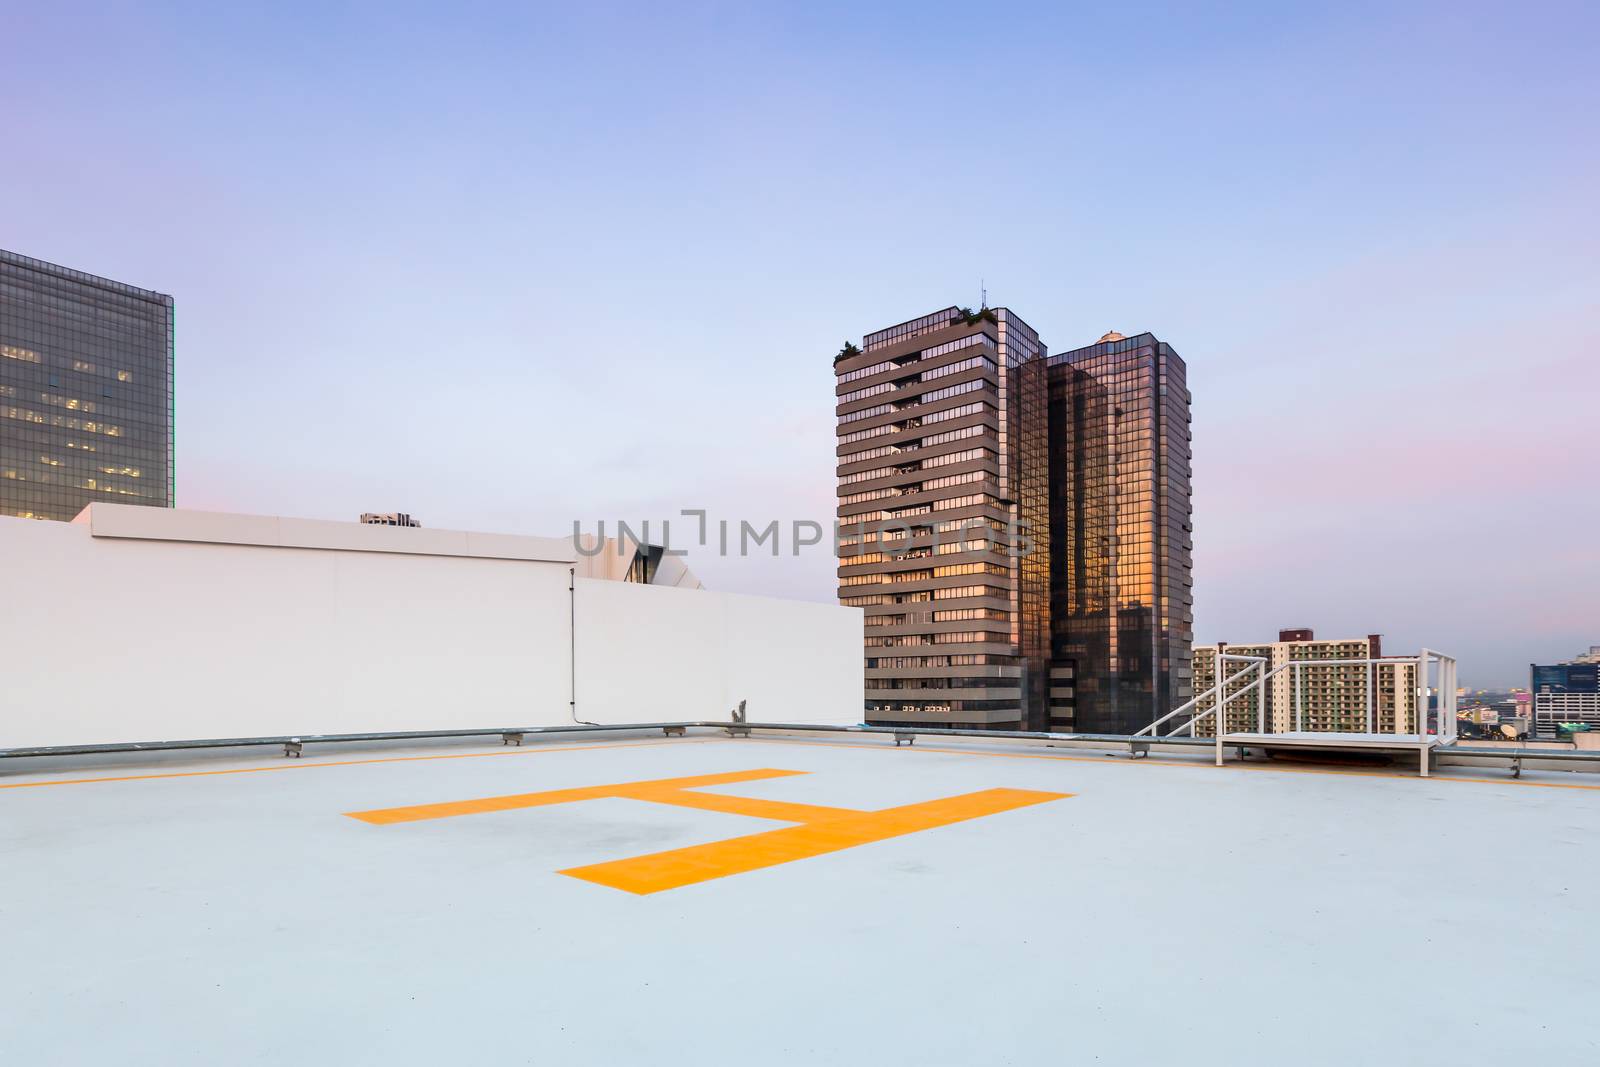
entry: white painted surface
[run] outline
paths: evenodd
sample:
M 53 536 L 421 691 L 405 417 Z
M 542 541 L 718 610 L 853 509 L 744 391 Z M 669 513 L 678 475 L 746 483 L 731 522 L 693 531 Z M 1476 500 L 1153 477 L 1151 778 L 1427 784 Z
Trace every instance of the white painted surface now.
M 1130 1065 L 1586 1065 L 1600 1062 L 1593 1006 L 1600 933 L 1589 888 L 1600 880 L 1600 791 L 1519 784 L 1499 773 L 1462 780 L 1091 759 L 1035 747 L 804 743 L 691 738 L 512 749 L 466 745 L 362 752 L 362 756 L 461 756 L 329 767 L 351 755 L 324 751 L 305 760 L 187 758 L 188 769 L 248 772 L 33 787 L 30 783 L 132 774 L 126 761 L 75 761 L 47 774 L 31 760 L 1 770 L 0 813 L 0 901 L 8 918 L 0 991 L 5 1063 L 23 1065 L 560 1065 L 924 1067 Z M 560 870 L 781 828 L 782 822 L 626 800 L 590 801 L 390 826 L 364 825 L 342 812 L 756 768 L 807 772 L 706 792 L 872 810 L 1002 787 L 1070 793 L 1072 797 L 642 897 L 564 876 Z M 1022 889 L 1051 895 L 1047 913 L 998 902 Z
M 573 720 L 572 570 L 586 563 L 540 562 L 531 557 L 555 539 L 491 537 L 394 528 L 121 508 L 127 515 L 98 537 L 92 521 L 67 524 L 0 518 L 0 749 L 211 738 L 561 725 Z M 852 609 L 579 578 L 598 593 L 577 634 L 579 718 L 602 722 L 714 718 L 728 708 L 727 693 L 752 688 L 749 678 L 779 679 L 792 667 L 784 642 L 825 650 L 808 669 L 828 676 L 796 687 L 761 689 L 765 713 L 799 721 L 858 721 L 861 706 L 860 613 Z M 745 629 L 758 626 L 782 638 L 769 642 Z M 408 537 L 435 534 L 426 545 Z
M 579 707 L 584 717 L 600 723 L 724 718 L 743 699 L 752 721 L 855 724 L 862 719 L 861 616 L 858 610 L 820 604 L 665 587 L 579 579 L 577 585 Z

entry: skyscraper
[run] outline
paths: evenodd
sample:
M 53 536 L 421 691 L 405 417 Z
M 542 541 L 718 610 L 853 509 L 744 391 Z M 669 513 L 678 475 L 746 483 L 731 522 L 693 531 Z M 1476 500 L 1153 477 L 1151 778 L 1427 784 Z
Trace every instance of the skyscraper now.
M 1132 733 L 1191 697 L 1192 608 L 1189 402 L 1185 364 L 1173 349 L 1147 332 L 1130 338 L 1111 331 L 1093 345 L 1048 357 L 1051 536 L 1051 654 L 1053 663 L 1074 665 L 1075 679 L 1071 723 L 1080 732 Z M 1068 724 L 1053 704 L 1051 718 L 1058 727 Z
M 173 506 L 173 301 L 169 296 L 0 250 L 0 515 L 71 521 L 86 504 L 100 501 L 168 507 Z
M 841 603 L 866 608 L 866 702 L 869 719 L 882 721 L 1016 727 L 1025 683 L 1022 615 L 1020 561 L 1004 552 L 1006 528 L 1017 508 L 1013 489 L 1022 473 L 1037 478 L 1036 463 L 1025 472 L 1012 442 L 1035 442 L 1043 414 L 1042 346 L 1033 330 L 1004 308 L 968 313 L 953 307 L 866 335 L 861 350 L 848 345 L 837 360 Z M 1025 378 L 1030 401 L 1014 403 Z M 1030 636 L 1043 653 L 1043 630 Z
M 871 334 L 836 357 L 841 602 L 865 610 L 866 717 L 870 722 L 1117 732 L 1136 730 L 1189 696 L 1190 591 L 1189 587 L 1188 399 L 1181 358 L 1147 333 L 1131 340 L 1111 335 L 1089 348 L 1052 357 L 1033 329 L 1006 308 L 971 311 L 952 307 Z

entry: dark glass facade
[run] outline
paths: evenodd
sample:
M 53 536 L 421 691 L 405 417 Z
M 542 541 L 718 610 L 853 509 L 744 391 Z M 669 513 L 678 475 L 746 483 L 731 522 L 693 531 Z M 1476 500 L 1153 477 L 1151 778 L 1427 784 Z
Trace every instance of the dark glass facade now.
M 1600 664 L 1586 659 L 1584 661 L 1544 665 L 1530 664 L 1530 683 L 1533 715 L 1532 732 L 1537 738 L 1560 739 L 1574 727 L 1586 727 L 1589 731 L 1600 730 Z
M 173 303 L 171 297 L 0 250 L 0 515 L 67 521 L 94 501 L 173 507 Z
M 1026 544 L 1019 542 L 1011 559 L 1016 595 L 1013 620 L 1021 665 L 1019 723 L 1022 729 L 1040 730 L 1049 728 L 1045 710 L 1049 693 L 1051 626 L 1049 595 L 1051 566 L 1049 551 L 1051 523 L 1047 417 L 1047 351 L 1034 336 L 1032 345 L 1013 345 L 1012 391 L 1008 435 L 1009 452 L 1013 460 L 1012 477 L 1005 494 Z
M 1191 614 L 1188 397 L 1182 359 L 1147 333 L 1052 357 L 1034 331 L 1007 309 L 946 309 L 870 335 L 836 359 L 840 544 L 839 602 L 864 609 L 867 722 L 1126 733 L 1139 729 L 1191 695 Z
M 1169 346 L 1147 333 L 1129 338 L 1112 335 L 1093 346 L 1049 356 L 1049 447 L 1052 530 L 1051 621 L 1053 662 L 1073 665 L 1075 680 L 1070 724 L 1080 732 L 1133 733 L 1192 696 L 1192 606 L 1189 397 L 1184 362 Z M 1059 729 L 1069 724 L 1061 706 L 1052 709 L 1052 723 Z
M 1600 664 L 1590 663 L 1564 663 L 1549 665 L 1530 665 L 1530 692 L 1561 691 L 1579 693 L 1600 693 Z

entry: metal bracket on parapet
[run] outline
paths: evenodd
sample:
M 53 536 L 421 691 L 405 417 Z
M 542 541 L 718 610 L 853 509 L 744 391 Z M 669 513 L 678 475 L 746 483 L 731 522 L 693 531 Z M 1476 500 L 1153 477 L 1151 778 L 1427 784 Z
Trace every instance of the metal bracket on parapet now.
M 1522 757 L 1518 755 L 1511 758 L 1511 764 L 1513 772 L 1513 777 L 1519 779 L 1522 775 Z
M 522 745 L 524 734 L 520 732 L 507 731 L 502 733 L 502 740 L 503 746 L 507 746 L 514 745 L 519 747 Z
M 302 742 L 298 739 L 292 739 L 284 744 L 284 757 L 289 757 L 298 758 L 302 756 Z
M 751 732 L 750 727 L 744 724 L 746 720 L 746 700 L 741 700 L 731 714 L 732 725 L 727 728 L 728 736 L 733 737 L 749 737 Z
M 681 737 L 686 736 L 686 727 L 680 725 L 676 726 L 663 726 L 663 735 L 668 737 L 675 736 Z
M 894 735 L 894 742 L 896 747 L 899 747 L 903 742 L 909 745 L 914 745 L 916 737 L 915 733 L 897 731 Z
M 1132 759 L 1147 758 L 1152 744 L 1147 740 L 1133 740 L 1129 742 L 1130 758 Z

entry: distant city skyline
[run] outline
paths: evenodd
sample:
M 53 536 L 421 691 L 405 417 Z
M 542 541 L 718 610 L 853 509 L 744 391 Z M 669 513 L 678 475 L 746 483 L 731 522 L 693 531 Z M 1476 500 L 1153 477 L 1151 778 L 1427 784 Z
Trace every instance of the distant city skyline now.
M 1598 641 L 1594 400 L 1600 393 L 1600 220 L 1588 207 L 1600 144 L 1586 136 L 1600 80 L 1587 54 L 1600 13 L 1583 4 L 1286 10 L 1272 5 L 1075 12 L 1018 4 L 977 22 L 970 6 L 490 8 L 383 13 L 291 3 L 270 10 L 35 6 L 6 13 L 14 76 L 1 128 L 0 202 L 10 204 L 0 248 L 172 294 L 176 300 L 176 500 L 183 507 L 349 520 L 375 502 L 425 516 L 430 527 L 552 534 L 598 518 L 675 516 L 683 507 L 754 521 L 832 518 L 832 359 L 851 324 L 897 321 L 949 303 L 1011 305 L 1061 351 L 1116 330 L 1178 339 L 1195 399 L 1195 641 L 1248 640 L 1301 624 L 1335 636 L 1382 629 L 1387 650 L 1447 649 L 1471 688 L 1526 686 L 1528 664 L 1560 661 Z M 833 600 L 835 566 L 826 542 L 798 555 L 690 558 L 708 587 Z M 978 78 L 951 77 L 983 33 L 1007 54 Z

